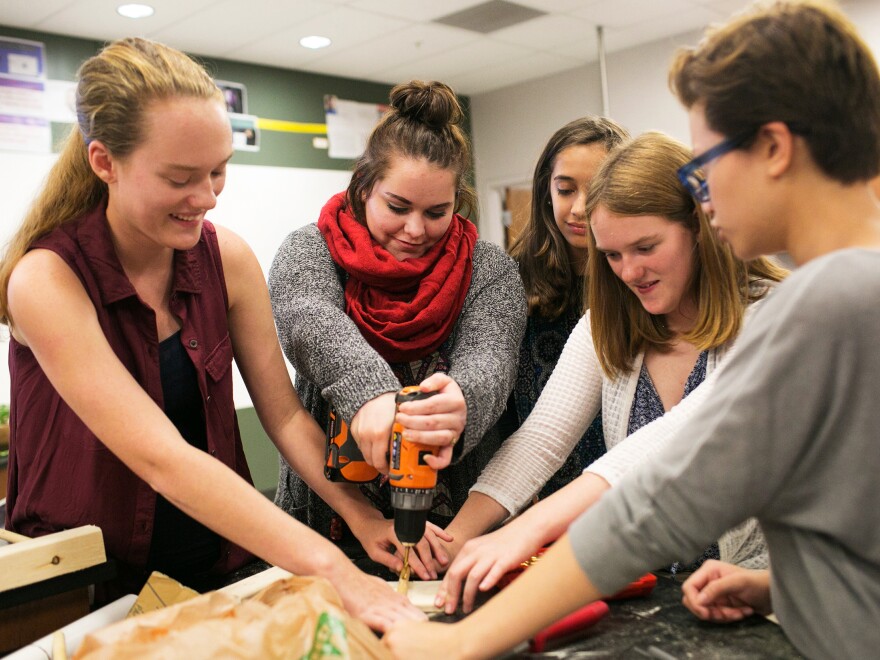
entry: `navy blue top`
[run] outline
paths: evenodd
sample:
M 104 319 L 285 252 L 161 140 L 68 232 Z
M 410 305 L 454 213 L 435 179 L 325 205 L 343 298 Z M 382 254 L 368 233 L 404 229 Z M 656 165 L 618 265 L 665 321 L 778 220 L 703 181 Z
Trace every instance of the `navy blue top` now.
M 631 410 L 627 434 L 631 434 L 649 423 L 662 416 L 665 412 L 661 398 L 657 392 L 646 367 L 643 362 L 641 369 Z M 682 399 L 686 397 L 705 380 L 707 368 L 708 351 L 702 351 L 697 359 L 695 365 L 686 382 Z M 689 571 L 696 570 L 706 559 L 720 559 L 718 544 L 713 542 L 699 557 L 689 564 L 676 562 L 669 567 L 669 571 L 674 574 L 682 570 Z

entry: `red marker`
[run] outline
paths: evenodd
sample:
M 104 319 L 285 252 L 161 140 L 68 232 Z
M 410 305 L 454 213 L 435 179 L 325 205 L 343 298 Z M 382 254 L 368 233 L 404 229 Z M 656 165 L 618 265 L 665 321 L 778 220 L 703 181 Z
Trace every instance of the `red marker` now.
M 608 614 L 609 606 L 603 601 L 596 601 L 581 608 L 563 618 L 539 632 L 529 642 L 529 652 L 534 653 L 543 652 L 548 642 L 558 639 L 569 637 L 594 625 Z

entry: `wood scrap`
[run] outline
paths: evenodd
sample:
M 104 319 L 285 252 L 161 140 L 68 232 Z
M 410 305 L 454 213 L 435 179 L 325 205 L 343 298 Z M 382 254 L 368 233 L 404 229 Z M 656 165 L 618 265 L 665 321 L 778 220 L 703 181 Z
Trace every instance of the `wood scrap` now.
M 10 545 L 0 547 L 0 592 L 27 585 L 101 564 L 107 562 L 102 533 L 99 527 L 88 525 L 36 538 L 16 541 Z

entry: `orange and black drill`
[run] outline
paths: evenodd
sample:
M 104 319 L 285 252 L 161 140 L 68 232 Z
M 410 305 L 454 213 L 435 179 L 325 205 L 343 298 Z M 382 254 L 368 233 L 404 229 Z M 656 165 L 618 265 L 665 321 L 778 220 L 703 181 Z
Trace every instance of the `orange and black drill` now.
M 438 448 L 410 442 L 403 437 L 403 427 L 395 421 L 392 427 L 389 452 L 389 482 L 391 489 L 391 503 L 394 510 L 394 527 L 396 536 L 404 547 L 403 564 L 398 583 L 398 592 L 405 594 L 408 588 L 409 571 L 409 554 L 412 547 L 421 540 L 425 532 L 427 517 L 433 503 L 434 491 L 437 481 L 437 472 L 424 461 L 426 455 L 437 455 Z M 404 387 L 396 396 L 396 406 L 408 401 L 420 400 L 435 395 L 437 391 L 421 392 L 418 386 Z
M 428 513 L 433 503 L 434 490 L 437 480 L 437 472 L 424 461 L 424 457 L 429 454 L 437 455 L 438 448 L 414 443 L 403 439 L 403 427 L 395 421 L 392 426 L 388 455 L 391 504 L 394 511 L 394 526 L 396 536 L 404 547 L 403 567 L 398 585 L 398 592 L 406 593 L 409 575 L 409 551 L 424 535 Z M 325 476 L 333 481 L 362 483 L 372 481 L 379 473 L 366 463 L 345 422 L 331 411 L 325 465 Z M 429 398 L 439 392 L 422 392 L 418 386 L 408 386 L 399 391 L 395 398 L 396 409 L 401 403 Z

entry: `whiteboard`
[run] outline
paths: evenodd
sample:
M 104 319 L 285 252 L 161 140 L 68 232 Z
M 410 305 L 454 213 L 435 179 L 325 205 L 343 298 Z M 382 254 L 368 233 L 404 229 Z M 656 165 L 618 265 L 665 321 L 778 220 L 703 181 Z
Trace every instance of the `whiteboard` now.
M 206 216 L 214 223 L 229 228 L 244 238 L 253 249 L 266 275 L 277 249 L 288 233 L 301 226 L 316 221 L 321 208 L 332 195 L 347 188 L 351 173 L 346 171 L 254 166 L 229 164 L 226 187 L 218 199 L 218 205 Z M 16 229 L 55 161 L 58 154 L 35 154 L 0 152 L 0 239 L 4 244 Z M 236 367 L 234 371 L 234 395 L 236 408 L 252 407 L 251 399 Z M 8 360 L 4 359 L 0 368 L 0 403 L 10 401 L 10 384 Z M 8 331 L 4 326 L 0 338 L 0 356 L 8 355 Z

